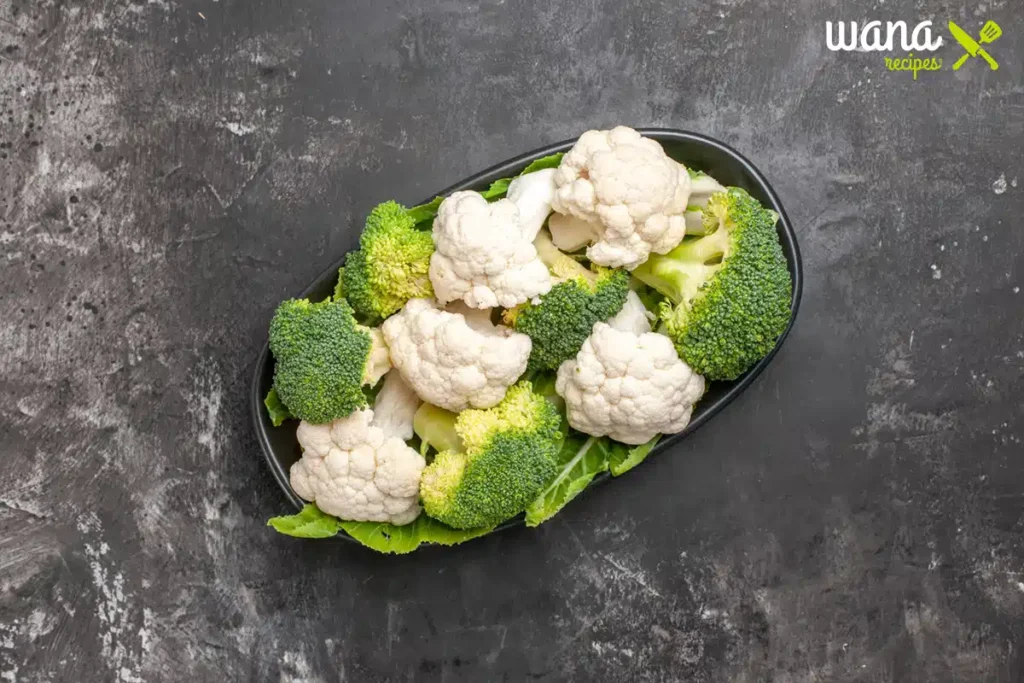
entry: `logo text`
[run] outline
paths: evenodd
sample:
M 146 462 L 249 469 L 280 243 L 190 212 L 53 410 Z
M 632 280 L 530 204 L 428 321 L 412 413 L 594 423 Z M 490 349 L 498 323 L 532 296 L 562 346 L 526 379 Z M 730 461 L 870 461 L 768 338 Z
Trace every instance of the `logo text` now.
M 908 34 L 908 27 L 905 21 L 886 22 L 883 29 L 883 22 L 877 20 L 868 22 L 859 27 L 857 22 L 826 22 L 826 43 L 829 50 L 834 51 L 891 51 L 901 46 L 904 52 L 915 51 L 935 51 L 944 44 L 941 36 L 933 40 L 930 20 L 921 22 Z

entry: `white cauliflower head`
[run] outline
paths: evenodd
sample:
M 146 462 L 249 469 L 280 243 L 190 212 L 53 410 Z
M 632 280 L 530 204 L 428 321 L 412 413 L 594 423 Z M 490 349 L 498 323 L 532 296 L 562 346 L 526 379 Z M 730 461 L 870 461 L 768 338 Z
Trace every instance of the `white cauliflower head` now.
M 422 455 L 410 447 L 398 436 L 388 436 L 383 429 L 373 424 L 374 412 L 367 408 L 325 425 L 313 425 L 303 421 L 298 427 L 297 438 L 304 451 L 302 458 L 291 466 L 290 481 L 294 492 L 305 500 L 313 502 L 324 512 L 344 520 L 383 522 L 400 525 L 412 522 L 422 512 L 418 502 L 420 478 L 426 463 Z
M 443 304 L 459 300 L 474 308 L 512 307 L 548 292 L 551 287 L 549 271 L 539 259 L 530 239 L 525 238 L 520 222 L 520 214 L 516 204 L 506 198 L 489 204 L 478 192 L 460 190 L 441 202 L 433 227 L 433 236 L 436 249 L 431 258 L 429 276 L 438 300 Z
M 680 360 L 670 340 L 665 336 L 651 332 L 640 334 L 619 330 L 599 321 L 574 360 L 563 362 L 557 373 L 556 392 L 565 399 L 569 424 L 576 429 L 594 436 L 607 436 L 624 443 L 634 445 L 645 443 L 659 433 L 670 434 L 680 432 L 689 422 L 694 405 L 704 393 L 705 380 Z
M 408 385 L 425 401 L 457 413 L 467 408 L 491 408 L 502 400 L 508 387 L 515 383 L 525 370 L 532 347 L 530 337 L 499 325 L 495 327 L 483 313 L 468 318 L 461 313 L 441 310 L 429 299 L 412 299 L 397 313 L 383 323 L 382 329 L 390 349 L 392 362 Z
M 684 167 L 666 155 L 659 142 L 642 136 L 632 128 L 620 126 L 608 131 L 591 130 L 583 134 L 563 159 L 555 174 L 555 194 L 551 205 L 557 213 L 568 214 L 603 227 L 602 235 L 587 251 L 590 260 L 600 265 L 633 269 L 645 261 L 652 252 L 665 253 L 678 245 L 685 235 L 685 210 L 690 192 L 690 178 Z

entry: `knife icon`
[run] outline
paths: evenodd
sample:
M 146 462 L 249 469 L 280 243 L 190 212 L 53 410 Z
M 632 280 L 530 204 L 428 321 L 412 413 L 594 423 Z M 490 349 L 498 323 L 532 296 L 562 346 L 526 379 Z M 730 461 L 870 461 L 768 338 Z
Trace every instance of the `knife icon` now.
M 953 65 L 953 70 L 958 70 L 970 57 L 979 56 L 984 58 L 992 70 L 997 70 L 999 65 L 976 40 L 954 22 L 949 20 L 948 27 L 952 35 L 968 52 Z M 982 42 L 991 43 L 1001 35 L 1001 29 L 993 22 L 988 22 L 982 30 Z

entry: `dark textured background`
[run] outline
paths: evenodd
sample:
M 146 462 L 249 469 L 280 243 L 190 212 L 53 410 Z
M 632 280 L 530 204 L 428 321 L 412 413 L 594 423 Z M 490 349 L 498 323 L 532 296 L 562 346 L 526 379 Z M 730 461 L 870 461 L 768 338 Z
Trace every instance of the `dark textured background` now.
M 1006 682 L 1024 679 L 1024 260 L 1022 144 L 1024 140 L 1024 8 L 1014 0 L 973 3 L 895 0 L 857 10 L 839 0 L 634 2 L 243 0 L 0 0 L 0 506 L 0 681 L 421 681 Z M 674 451 L 578 501 L 537 531 L 515 530 L 459 548 L 391 559 L 335 542 L 300 542 L 271 534 L 263 521 L 288 507 L 260 459 L 246 410 L 247 384 L 272 308 L 354 244 L 354 227 L 373 204 L 391 197 L 410 202 L 520 151 L 618 122 L 679 127 L 718 136 L 749 156 L 774 183 L 799 231 L 808 277 L 801 318 L 779 358 L 743 398 Z M 959 73 L 888 73 L 879 54 L 831 53 L 824 47 L 824 21 L 863 18 L 957 21 L 973 32 L 991 17 L 1007 32 L 990 50 L 1003 66 L 995 73 L 974 59 Z M 948 66 L 961 52 L 949 44 L 938 53 Z

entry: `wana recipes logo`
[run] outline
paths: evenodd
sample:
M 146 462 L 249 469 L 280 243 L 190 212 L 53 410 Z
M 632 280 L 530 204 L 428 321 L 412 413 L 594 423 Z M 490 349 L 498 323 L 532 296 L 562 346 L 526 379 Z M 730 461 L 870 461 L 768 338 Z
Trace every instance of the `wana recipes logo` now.
M 922 21 L 911 30 L 905 21 L 883 22 L 875 20 L 858 25 L 858 22 L 826 22 L 826 45 L 830 51 L 892 52 L 902 50 L 902 54 L 885 56 L 886 68 L 891 71 L 911 71 L 915 81 L 920 71 L 937 71 L 943 69 L 943 58 L 927 55 L 937 50 L 945 44 L 943 36 L 933 36 L 933 21 Z M 975 57 L 993 71 L 999 70 L 999 64 L 983 45 L 994 43 L 1003 33 L 1002 29 L 995 21 L 987 21 L 981 29 L 978 38 L 952 21 L 948 21 L 947 27 L 953 39 L 965 51 L 952 65 L 952 70 L 957 71 Z

